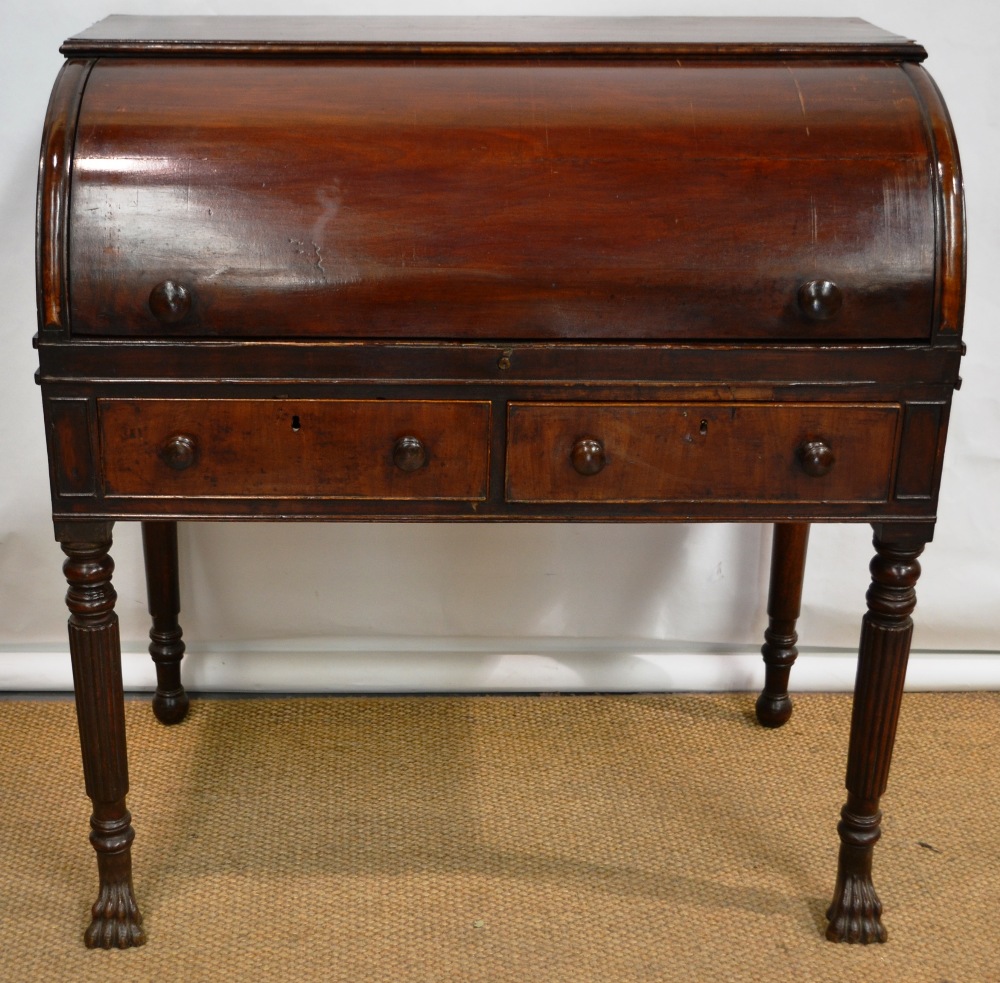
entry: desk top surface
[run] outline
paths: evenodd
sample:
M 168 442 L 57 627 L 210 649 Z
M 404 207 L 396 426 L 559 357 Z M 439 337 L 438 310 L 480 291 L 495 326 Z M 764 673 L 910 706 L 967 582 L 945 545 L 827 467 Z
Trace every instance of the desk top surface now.
M 762 58 L 827 57 L 921 59 L 927 54 L 918 44 L 856 18 L 674 17 L 599 18 L 595 17 L 510 17 L 162 16 L 112 15 L 66 41 L 61 50 L 68 55 L 144 55 L 237 54 L 271 55 L 308 54 L 337 55 L 570 55 Z

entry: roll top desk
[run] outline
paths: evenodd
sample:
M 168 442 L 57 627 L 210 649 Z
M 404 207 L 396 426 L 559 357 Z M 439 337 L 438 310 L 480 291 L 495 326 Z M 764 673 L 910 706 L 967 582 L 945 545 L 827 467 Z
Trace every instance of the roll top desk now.
M 114 521 L 142 522 L 158 686 L 153 710 L 167 724 L 185 717 L 175 523 L 179 520 L 755 521 L 775 524 L 759 720 L 770 727 L 785 722 L 809 523 L 871 522 L 876 550 L 862 631 L 829 939 L 862 943 L 886 939 L 870 871 L 909 650 L 919 555 L 933 531 L 951 394 L 958 384 L 964 280 L 963 203 L 957 150 L 947 113 L 916 44 L 856 20 L 188 18 L 111 17 L 67 42 L 44 128 L 38 202 L 38 347 L 56 536 L 67 556 L 70 649 L 100 885 L 87 944 L 125 947 L 145 940 L 132 888 L 122 685 L 110 546 Z

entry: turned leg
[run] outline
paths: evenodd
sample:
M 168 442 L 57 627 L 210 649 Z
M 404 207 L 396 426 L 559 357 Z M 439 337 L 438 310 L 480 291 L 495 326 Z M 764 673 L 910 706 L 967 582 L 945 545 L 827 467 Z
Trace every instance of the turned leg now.
M 779 727 L 788 720 L 792 712 L 792 703 L 788 694 L 788 681 L 791 668 L 798 656 L 796 625 L 800 610 L 807 547 L 810 527 L 808 523 L 779 523 L 774 526 L 769 589 L 767 608 L 769 623 L 765 633 L 765 642 L 761 650 L 765 664 L 765 685 L 756 703 L 756 715 L 760 724 L 769 727 Z
M 87 947 L 122 948 L 143 944 L 145 938 L 133 890 L 131 872 L 131 845 L 134 835 L 125 801 L 128 785 L 124 706 L 118 621 L 114 609 L 116 595 L 111 580 L 114 565 L 109 553 L 112 523 L 64 523 L 56 531 L 67 558 L 63 567 L 69 587 L 66 598 L 70 613 L 68 631 L 86 791 L 93 804 L 90 840 L 97 854 L 100 888 L 85 937 Z
M 157 686 L 152 705 L 155 716 L 164 724 L 178 723 L 186 716 L 189 705 L 188 697 L 182 685 L 180 669 L 185 648 L 178 620 L 180 608 L 177 539 L 177 523 L 172 521 L 147 521 L 142 523 L 142 532 L 145 563 L 149 612 L 152 618 L 149 652 L 156 666 Z
M 918 557 L 932 534 L 932 526 L 875 526 L 876 554 L 871 564 L 872 583 L 867 595 L 868 610 L 862 624 L 846 778 L 848 795 L 838 828 L 841 841 L 836 887 L 828 915 L 827 939 L 855 943 L 885 942 L 887 934 L 881 920 L 882 907 L 872 882 L 873 847 L 881 836 L 879 801 L 885 791 L 901 702 L 912 631 L 911 613 L 915 605 L 915 585 L 920 572 Z

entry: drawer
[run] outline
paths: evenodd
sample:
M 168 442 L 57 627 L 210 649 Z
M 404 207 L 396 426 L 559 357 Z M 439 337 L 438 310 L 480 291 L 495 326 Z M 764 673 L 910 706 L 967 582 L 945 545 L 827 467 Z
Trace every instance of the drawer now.
M 98 403 L 104 489 L 108 497 L 268 498 L 482 500 L 486 497 L 489 451 L 490 405 L 486 402 L 397 400 L 189 399 L 102 399 Z
M 900 410 L 897 405 L 714 403 L 510 403 L 509 408 L 505 498 L 511 502 L 589 502 L 739 501 L 758 502 L 885 502 L 889 496 Z
M 83 96 L 73 163 L 68 250 L 73 334 L 95 336 L 203 337 L 207 336 L 480 339 L 914 339 L 930 337 L 933 317 L 936 255 L 942 248 L 933 156 L 921 101 L 900 65 L 634 63 L 338 61 L 107 58 L 93 67 Z

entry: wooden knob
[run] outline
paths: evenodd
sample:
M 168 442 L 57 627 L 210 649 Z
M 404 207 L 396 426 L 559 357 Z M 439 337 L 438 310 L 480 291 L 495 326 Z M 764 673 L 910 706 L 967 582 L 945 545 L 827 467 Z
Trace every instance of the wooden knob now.
M 156 285 L 152 290 L 149 297 L 149 307 L 154 316 L 161 322 L 165 324 L 175 324 L 187 317 L 191 309 L 192 298 L 189 289 L 182 284 L 172 280 L 166 280 Z
M 814 320 L 826 320 L 835 316 L 841 308 L 843 301 L 843 296 L 839 287 L 832 280 L 818 279 L 804 283 L 800 288 L 798 294 L 799 307 L 806 316 Z
M 425 466 L 428 458 L 426 448 L 419 438 L 412 436 L 403 436 L 396 441 L 392 455 L 395 466 L 406 472 L 413 472 Z
M 573 467 L 580 475 L 589 476 L 599 473 L 606 465 L 607 461 L 603 445 L 598 439 L 588 437 L 577 440 L 574 444 L 570 456 Z
M 171 468 L 178 471 L 182 471 L 193 465 L 197 458 L 197 446 L 194 438 L 187 435 L 180 434 L 171 437 L 165 443 L 160 454 L 161 459 Z
M 798 459 L 803 471 L 811 477 L 821 477 L 829 473 L 835 462 L 835 456 L 830 446 L 821 440 L 812 440 L 801 445 L 796 452 Z

